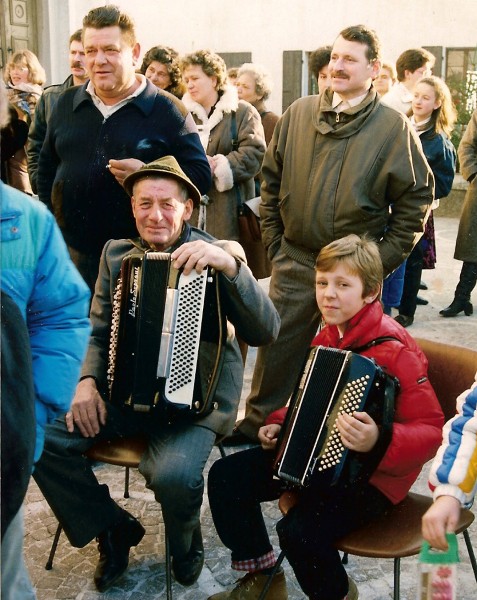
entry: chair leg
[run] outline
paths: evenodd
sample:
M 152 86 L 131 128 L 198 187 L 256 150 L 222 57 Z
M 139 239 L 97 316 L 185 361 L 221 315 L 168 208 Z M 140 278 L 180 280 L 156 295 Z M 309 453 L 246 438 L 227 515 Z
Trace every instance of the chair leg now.
M 468 531 L 469 530 L 464 530 L 463 533 L 464 538 L 468 552 L 474 575 L 474 576 L 477 582 L 477 562 L 473 549 Z
M 220 452 L 222 458 L 225 458 L 227 456 L 223 445 L 220 441 L 217 445 Z
M 166 566 L 166 586 L 167 600 L 172 600 L 172 570 L 170 550 L 169 539 L 166 532 L 165 538 Z
M 284 551 L 281 551 L 272 572 L 269 576 L 263 589 L 260 594 L 258 600 L 265 600 L 274 577 L 277 573 L 285 556 Z
M 125 467 L 125 477 L 124 494 L 124 498 L 128 498 L 130 497 L 129 490 L 129 477 L 130 473 L 129 471 L 129 467 Z
M 394 561 L 394 594 L 393 596 L 394 600 L 399 600 L 400 598 L 400 558 L 395 558 Z
M 46 570 L 51 570 L 53 566 L 53 561 L 59 541 L 60 536 L 62 531 L 62 527 L 61 524 L 58 524 L 53 541 L 49 556 L 46 564 L 45 567 Z

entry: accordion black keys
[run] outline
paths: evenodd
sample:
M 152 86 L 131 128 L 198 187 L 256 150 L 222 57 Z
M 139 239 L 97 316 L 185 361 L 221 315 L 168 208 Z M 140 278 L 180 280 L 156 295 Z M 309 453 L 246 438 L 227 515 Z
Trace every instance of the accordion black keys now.
M 205 268 L 200 275 L 194 269 L 188 276 L 173 267 L 170 255 L 159 251 L 128 255 L 123 259 L 114 298 L 109 352 L 108 377 L 110 400 L 113 404 L 144 412 L 153 411 L 168 415 L 178 410 L 202 414 L 212 409 L 217 378 L 221 368 L 226 328 L 225 320 L 220 303 L 218 280 L 214 271 Z M 207 345 L 207 352 L 201 353 L 200 349 L 203 344 Z
M 309 484 L 313 474 L 328 471 L 332 484 L 344 478 L 351 481 L 361 478 L 369 478 L 381 460 L 391 439 L 394 410 L 394 398 L 397 391 L 397 381 L 388 375 L 372 360 L 352 352 L 318 346 L 311 348 L 301 377 L 291 397 L 290 406 L 277 443 L 277 454 L 274 465 L 275 475 L 294 486 L 305 486 Z M 377 443 L 370 453 L 360 453 L 349 450 L 343 445 L 335 422 L 340 413 L 352 414 L 356 411 L 366 411 L 380 426 L 380 436 Z

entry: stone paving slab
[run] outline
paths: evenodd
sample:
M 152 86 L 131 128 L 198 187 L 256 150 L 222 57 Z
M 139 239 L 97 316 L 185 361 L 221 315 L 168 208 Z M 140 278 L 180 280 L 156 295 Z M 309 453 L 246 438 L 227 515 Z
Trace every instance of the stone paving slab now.
M 124 472 L 123 468 L 104 465 L 96 469 L 98 479 L 107 484 L 118 503 L 140 519 L 146 529 L 146 534 L 138 547 L 132 549 L 129 569 L 115 587 L 103 594 L 96 592 L 92 579 L 98 556 L 95 541 L 81 549 L 72 548 L 62 534 L 52 571 L 44 569 L 57 523 L 42 495 L 33 480 L 29 487 L 25 504 L 25 551 L 27 563 L 39 600 L 159 600 L 165 598 L 165 568 L 164 528 L 160 508 L 150 491 L 146 489 L 142 478 L 136 470 L 131 470 L 130 499 L 123 499 Z M 438 264 L 435 270 L 425 272 L 423 277 L 430 289 L 420 294 L 429 300 L 429 306 L 418 307 L 415 323 L 408 329 L 412 335 L 477 349 L 477 315 L 443 319 L 437 312 L 451 302 L 462 264 L 452 259 L 458 219 L 440 218 L 436 212 L 436 221 Z M 173 583 L 173 596 L 175 600 L 203 600 L 233 584 L 235 577 L 229 566 L 229 552 L 221 543 L 214 529 L 206 495 L 201 512 L 206 556 L 206 563 L 198 582 L 189 589 Z M 358 585 L 362 600 L 388 600 L 392 598 L 393 580 L 393 562 L 389 560 L 378 560 L 350 557 L 347 569 Z M 459 584 L 458 600 L 476 600 L 477 588 L 462 537 L 459 538 L 461 562 L 458 568 Z M 401 600 L 416 600 L 417 556 L 401 560 Z M 276 503 L 265 503 L 264 510 L 273 545 L 279 551 L 274 525 L 280 516 Z M 305 599 L 286 560 L 284 564 L 290 600 Z M 245 398 L 249 388 L 256 351 L 250 348 L 240 412 L 243 413 Z M 427 494 L 427 480 L 428 464 L 412 490 Z M 473 546 L 477 551 L 477 522 L 469 530 Z M 220 457 L 215 447 L 206 467 L 206 474 L 212 463 Z M 268 286 L 268 280 L 263 280 L 261 285 Z

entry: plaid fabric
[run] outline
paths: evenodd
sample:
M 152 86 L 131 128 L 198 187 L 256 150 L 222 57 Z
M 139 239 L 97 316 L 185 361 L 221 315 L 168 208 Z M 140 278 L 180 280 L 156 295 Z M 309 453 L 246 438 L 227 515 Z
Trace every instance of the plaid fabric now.
M 270 552 L 257 558 L 238 561 L 232 561 L 231 565 L 234 570 L 251 572 L 252 573 L 260 571 L 267 568 L 271 568 L 275 565 L 276 561 L 275 553 L 272 549 Z

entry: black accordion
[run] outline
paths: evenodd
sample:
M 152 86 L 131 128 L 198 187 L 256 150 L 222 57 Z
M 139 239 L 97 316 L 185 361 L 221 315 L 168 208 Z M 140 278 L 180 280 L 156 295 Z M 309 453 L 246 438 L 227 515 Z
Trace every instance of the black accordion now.
M 331 485 L 345 479 L 350 482 L 365 478 L 369 478 L 383 457 L 391 439 L 394 410 L 394 400 L 398 387 L 397 380 L 385 373 L 373 360 L 352 352 L 318 346 L 311 348 L 301 377 L 291 397 L 290 404 L 277 444 L 277 454 L 274 465 L 275 474 L 292 486 L 308 486 L 314 474 L 327 471 L 331 478 Z M 338 415 L 344 412 L 352 414 L 356 411 L 366 411 L 380 427 L 380 434 L 377 444 L 369 453 L 360 453 L 349 450 L 343 445 L 335 423 Z
M 221 370 L 226 333 L 226 321 L 220 302 L 218 277 L 214 270 L 204 269 L 200 275 L 194 270 L 188 275 L 173 267 L 169 253 L 150 252 L 128 255 L 123 259 L 114 297 L 109 351 L 108 378 L 110 400 L 113 404 L 143 412 L 153 411 L 167 417 L 178 412 L 199 415 L 207 413 L 214 408 L 213 400 L 218 376 Z M 205 344 L 207 352 L 199 352 Z

